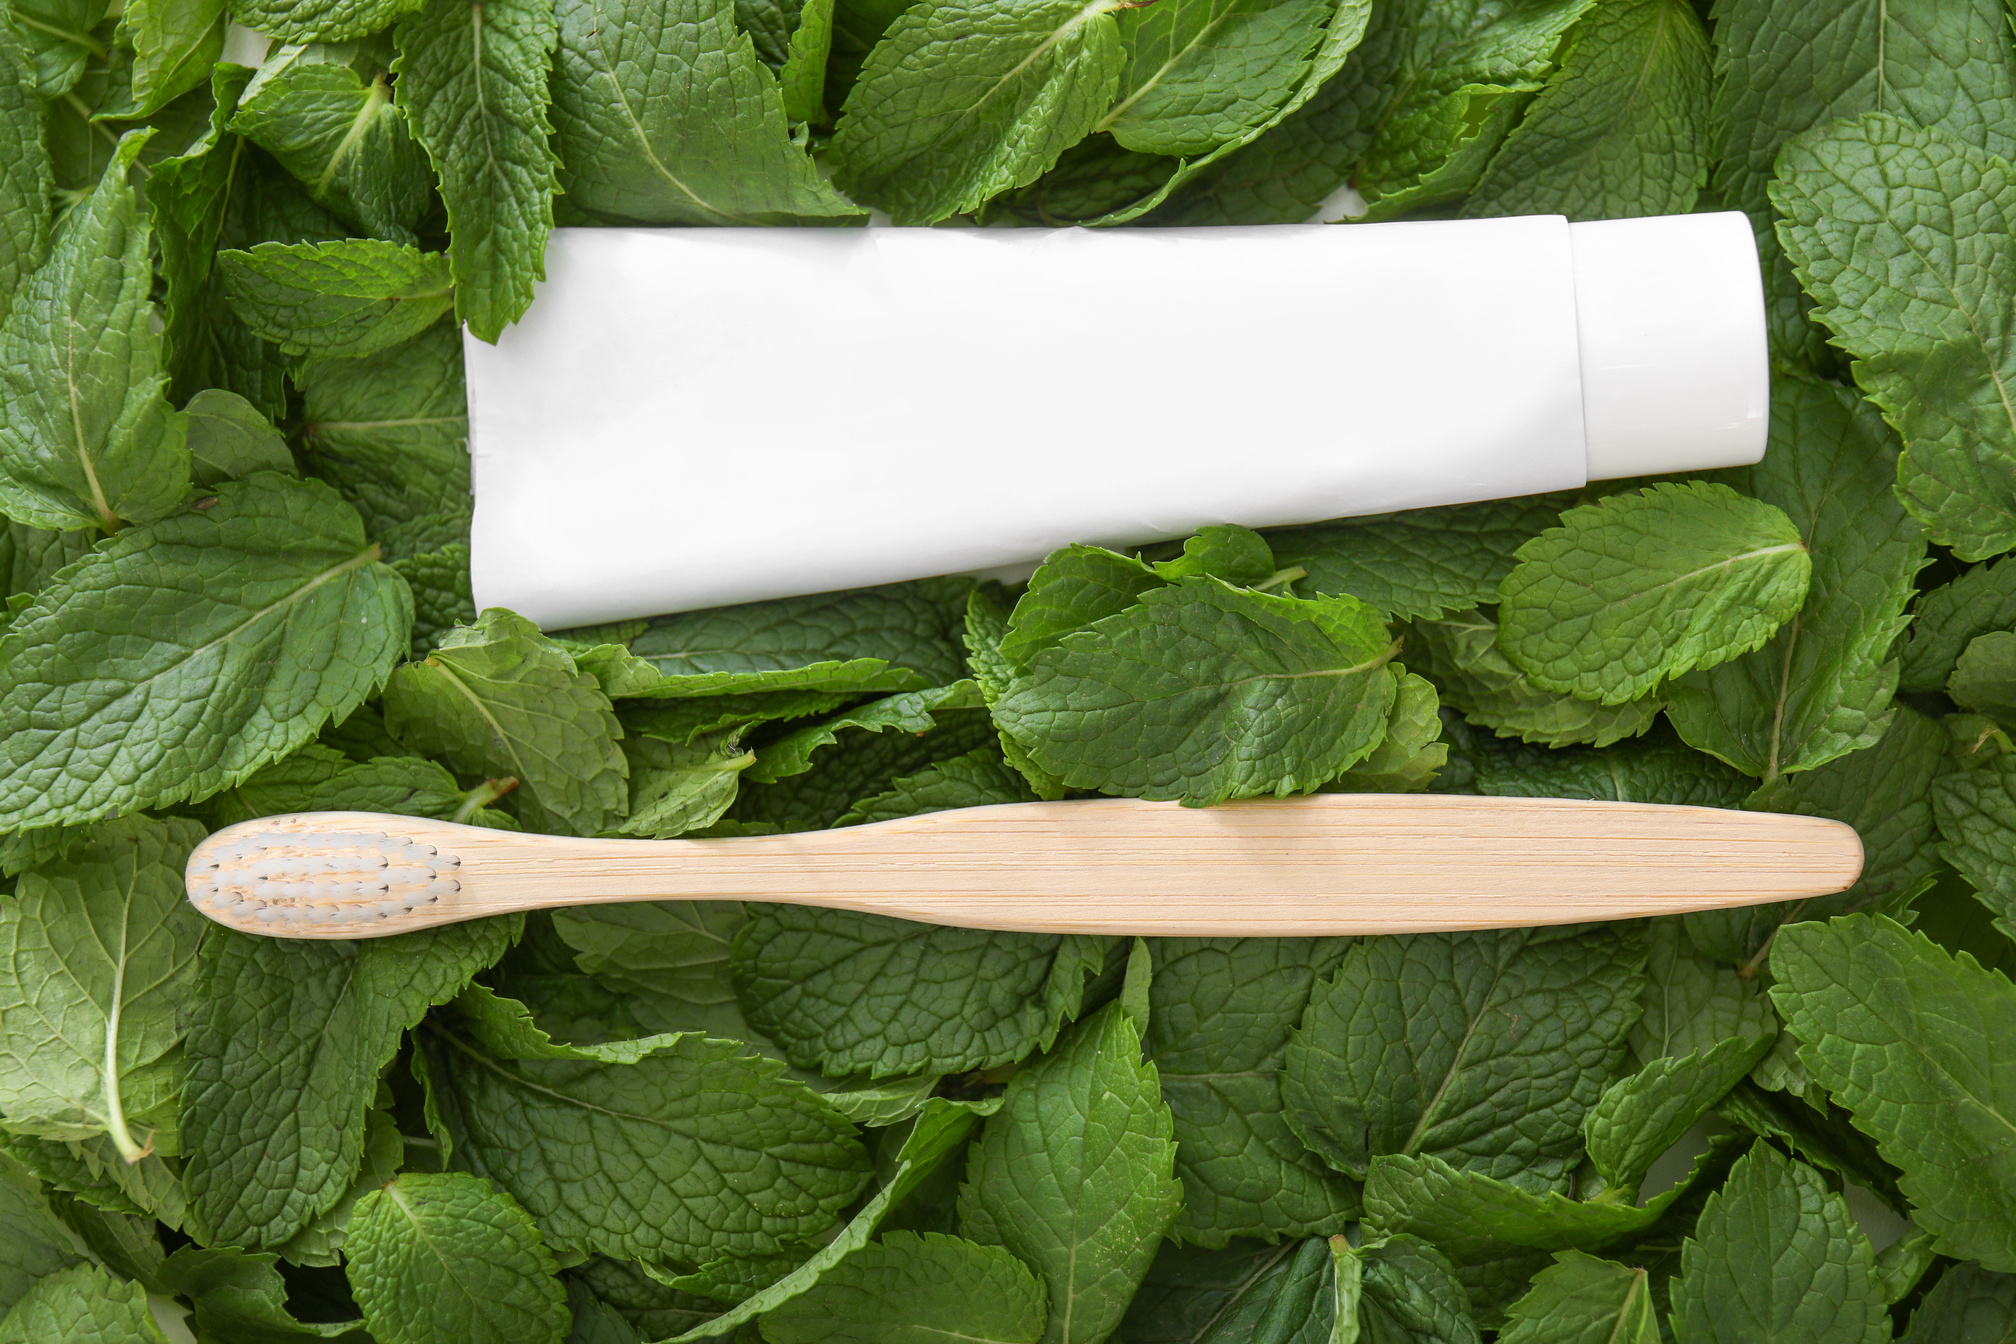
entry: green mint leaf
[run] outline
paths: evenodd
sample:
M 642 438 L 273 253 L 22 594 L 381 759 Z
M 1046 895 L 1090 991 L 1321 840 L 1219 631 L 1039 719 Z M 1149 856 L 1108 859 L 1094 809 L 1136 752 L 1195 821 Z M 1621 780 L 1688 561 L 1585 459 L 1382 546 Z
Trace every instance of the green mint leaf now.
M 623 834 L 649 838 L 668 838 L 712 825 L 735 799 L 740 775 L 756 762 L 756 757 L 729 734 L 676 745 L 648 738 L 626 740 L 623 747 L 630 771 L 629 814 L 614 827 Z
M 375 757 L 363 762 L 353 761 L 332 748 L 312 743 L 285 759 L 263 768 L 233 788 L 218 793 L 204 803 L 199 813 L 213 829 L 256 818 L 303 811 L 364 811 L 455 821 L 467 802 L 467 794 L 441 764 L 415 756 Z M 501 813 L 480 810 L 458 819 L 512 829 L 516 824 Z
M 1782 929 L 1771 954 L 1774 1002 L 1801 1044 L 1799 1058 L 1904 1174 L 1898 1183 L 1911 1199 L 1914 1221 L 1940 1239 L 1941 1252 L 2005 1271 L 2016 1268 L 2016 1210 L 2006 1169 L 2016 1160 L 2006 1142 L 2007 1085 L 1994 1071 L 1995 1046 L 2016 1024 L 2016 991 L 2007 979 L 1966 957 L 1956 958 L 1883 916 L 1857 915 Z M 1926 1021 L 1939 1023 L 1936 1033 L 1921 1029 Z
M 1199 1248 L 1172 1239 L 1164 1242 L 1128 1309 L 1118 1337 L 1143 1344 L 1338 1344 L 1337 1317 L 1337 1286 L 1331 1246 L 1318 1238 L 1270 1245 L 1238 1240 L 1222 1248 Z
M 1435 1155 L 1467 1170 L 1546 1183 L 1560 1180 L 1577 1162 L 1582 1118 L 1607 1086 L 1638 1012 L 1644 949 L 1621 925 L 1586 925 L 1464 934 L 1403 936 L 1361 941 L 1346 951 L 1333 978 L 1319 983 L 1286 1051 L 1281 1090 L 1289 1125 L 1304 1142 L 1335 1169 L 1362 1178 L 1378 1153 Z
M 207 1248 L 185 1245 L 167 1257 L 159 1276 L 164 1287 L 194 1303 L 193 1321 L 201 1339 L 291 1342 L 298 1340 L 329 1339 L 344 1344 L 373 1344 L 359 1320 L 309 1324 L 295 1320 L 287 1309 L 289 1286 L 277 1269 L 278 1257 L 272 1254 L 250 1254 L 231 1248 Z
M 943 927 L 856 912 L 780 905 L 758 907 L 735 935 L 731 955 L 732 982 L 751 1026 L 776 1042 L 793 1064 L 837 1075 L 863 1071 L 879 1078 L 920 1072 L 945 1073 L 995 1067 L 1047 1046 L 1082 1001 L 1086 977 L 1101 965 L 1106 940 L 1091 936 L 1014 933 Z
M 1276 576 L 1277 568 L 1270 546 L 1264 537 L 1248 528 L 1234 525 L 1208 525 L 1186 540 L 1180 556 L 1153 564 L 1154 572 L 1169 581 L 1195 575 L 1211 575 L 1234 585 L 1257 585 Z
M 1627 4 L 1598 4 L 1569 31 L 1560 66 L 1506 139 L 1462 211 L 1468 217 L 1560 213 L 1572 219 L 1601 219 L 1690 212 L 1707 180 L 1710 162 L 1707 138 L 1712 85 L 1708 39 L 1692 6 L 1681 0 L 1634 0 Z
M 1768 1040 L 1777 1035 L 1778 1023 L 1763 984 L 1697 952 L 1683 930 L 1683 920 L 1667 916 L 1649 921 L 1646 934 L 1647 956 L 1645 989 L 1640 997 L 1645 1011 L 1629 1035 L 1632 1054 L 1643 1065 L 1659 1059 L 1691 1056 L 1731 1037 Z
M 309 741 L 327 721 L 339 721 L 379 686 L 405 647 L 411 605 L 402 580 L 376 561 L 352 513 L 326 485 L 261 473 L 246 481 L 221 483 L 211 501 L 150 526 L 122 531 L 66 570 L 11 622 L 0 642 L 0 734 L 6 744 L 0 787 L 0 826 L 14 828 L 94 819 L 109 809 L 141 808 L 216 792 Z M 65 705 L 60 717 L 46 714 L 51 702 Z
M 2016 719 L 2016 633 L 2001 631 L 1980 636 L 1971 641 L 1963 652 L 1946 687 L 1949 697 L 1964 708 L 2002 720 Z
M 1003 651 L 1010 629 L 1011 613 L 994 585 L 979 585 L 969 595 L 963 634 L 968 664 L 991 713 L 1005 692 L 1017 669 Z M 1021 775 L 1038 798 L 1048 801 L 1061 800 L 1068 791 L 1063 782 L 1039 765 L 1010 734 L 997 728 L 996 740 L 1007 763 Z
M 741 1021 L 728 971 L 729 944 L 745 918 L 742 903 L 664 901 L 563 908 L 550 912 L 555 931 L 575 952 L 578 967 L 615 992 L 644 1000 L 634 1006 L 642 1021 L 660 1031 L 702 1027 L 712 1036 L 736 1036 L 733 1026 Z M 669 1000 L 687 1021 L 654 1023 L 647 1009 L 651 999 Z
M 903 11 L 871 52 L 846 102 L 830 147 L 837 185 L 855 198 L 888 211 L 898 224 L 927 224 L 974 209 L 998 194 L 1028 184 L 1053 166 L 1062 152 L 1089 134 L 1114 99 L 1126 57 L 1115 16 L 1120 0 L 1040 0 L 1016 5 L 999 0 L 952 0 L 945 4 Z
M 264 415 L 238 394 L 221 389 L 207 389 L 192 397 L 184 409 L 193 478 L 198 486 L 207 486 L 264 469 L 298 476 L 298 470 L 284 439 Z
M 1972 885 L 1979 900 L 1995 913 L 1996 926 L 2007 933 L 2016 928 L 2016 869 L 2016 845 L 2012 845 L 2011 827 L 2016 824 L 2016 756 L 2002 756 L 1972 769 L 1952 771 L 1933 780 L 1931 797 L 1941 838 L 1938 854 Z
M 1908 640 L 1901 654 L 1900 690 L 1920 693 L 1944 689 L 1968 643 L 1979 636 L 2016 627 L 2016 565 L 1984 564 L 1972 567 L 1957 578 L 1919 597 L 1911 622 Z
M 1681 1274 L 1672 1287 L 1674 1327 L 1680 1338 L 1725 1344 L 1764 1338 L 1793 1344 L 1878 1344 L 1890 1336 L 1888 1314 L 1873 1270 L 1870 1243 L 1854 1223 L 1841 1196 L 1830 1192 L 1817 1172 L 1760 1142 L 1736 1163 L 1726 1186 L 1708 1199 L 1694 1233 L 1684 1245 Z
M 369 83 L 350 65 L 331 58 L 327 47 L 285 48 L 254 77 L 231 119 L 230 129 L 261 146 L 306 186 L 311 197 L 347 223 L 369 235 L 399 243 L 412 243 L 414 227 L 430 203 L 431 183 L 423 153 L 409 133 L 407 111 L 395 104 L 385 71 L 378 71 Z
M 1198 155 L 1243 138 L 1265 123 L 1303 80 L 1307 57 L 1319 39 L 1332 8 L 1322 0 L 1187 0 L 1172 6 L 1155 5 L 1121 14 L 1118 27 L 1126 56 L 1115 103 L 1096 125 L 1128 149 L 1164 155 Z
M 67 1229 L 56 1219 L 36 1178 L 13 1159 L 0 1156 L 0 1227 L 6 1234 L 0 1237 L 0 1313 L 19 1303 L 35 1283 L 65 1267 L 77 1265 L 82 1260 Z
M 1636 740 L 1602 748 L 1545 749 L 1526 747 L 1479 751 L 1473 755 L 1476 792 L 1489 796 L 1564 797 L 1710 807 L 1737 807 L 1749 792 L 1749 781 L 1715 760 L 1683 746 L 1664 730 Z
M 744 33 L 736 29 L 731 0 L 681 0 L 676 4 L 641 3 L 637 0 L 560 0 L 558 50 L 553 64 L 551 116 L 562 189 L 572 205 L 610 222 L 641 224 L 779 224 L 797 219 L 857 216 L 858 210 L 826 185 L 810 159 L 790 138 L 780 91 Z
M 845 730 L 836 745 L 821 754 L 820 768 L 784 778 L 775 784 L 745 786 L 733 810 L 738 821 L 801 830 L 832 826 L 864 799 L 892 790 L 898 780 L 997 741 L 995 726 L 986 714 L 975 709 L 939 711 L 940 727 L 923 734 Z
M 0 556 L 5 562 L 0 572 L 10 595 L 31 595 L 45 585 L 61 569 L 90 552 L 100 537 L 86 531 L 56 531 L 32 528 L 8 521 L 0 530 Z
M 96 1209 L 157 1221 L 179 1230 L 185 1221 L 186 1203 L 180 1179 L 180 1163 L 154 1154 L 130 1165 L 119 1154 L 109 1138 L 72 1142 L 11 1135 L 0 1138 L 0 1146 L 34 1177 L 56 1191 L 74 1195 Z M 4 1271 L 0 1271 L 0 1309 L 5 1306 Z M 9 1226 L 19 1226 L 14 1213 L 0 1213 L 0 1221 L 15 1219 Z M 0 1170 L 12 1170 L 1 1163 Z
M 1556 1254 L 1554 1263 L 1534 1277 L 1531 1290 L 1508 1308 L 1506 1322 L 1498 1337 L 1500 1344 L 1659 1344 L 1661 1336 L 1647 1271 L 1571 1250 Z
M 106 1344 L 169 1344 L 149 1310 L 146 1291 L 140 1284 L 123 1281 L 97 1265 L 82 1264 L 59 1270 L 36 1283 L 0 1322 L 0 1344 L 42 1344 L 56 1340 L 89 1340 Z
M 1652 1163 L 1680 1140 L 1772 1047 L 1771 1035 L 1735 1036 L 1689 1055 L 1654 1059 L 1639 1072 L 1614 1083 L 1583 1119 L 1584 1141 L 1591 1164 L 1608 1185 L 1625 1195 L 1634 1195 Z
M 150 301 L 152 228 L 127 174 L 152 133 L 140 130 L 121 139 L 94 190 L 74 209 L 42 265 L 20 282 L 0 332 L 0 509 L 19 523 L 54 529 L 98 527 L 110 533 L 124 522 L 149 523 L 174 511 L 189 487 L 189 464 L 182 422 L 166 405 L 156 309 Z
M 399 668 L 385 686 L 384 703 L 388 729 L 398 738 L 470 775 L 517 778 L 521 788 L 512 797 L 523 819 L 535 828 L 593 835 L 623 813 L 628 803 L 628 764 L 618 741 L 621 731 L 608 701 L 590 675 L 577 669 L 568 654 L 525 619 L 501 608 L 492 608 L 475 625 L 451 631 L 424 661 Z
M 1494 616 L 1478 609 L 1440 618 L 1417 620 L 1407 627 L 1405 648 L 1410 661 L 1433 678 L 1441 701 L 1460 711 L 1469 722 L 1492 729 L 1495 734 L 1550 748 L 1589 742 L 1599 748 L 1646 732 L 1656 721 L 1665 701 L 1656 692 L 1612 706 L 1540 689 L 1499 648 L 1500 627 Z
M 1937 1258 L 1936 1239 L 1931 1234 L 1913 1229 L 1908 1231 L 1889 1246 L 1876 1254 L 1873 1267 L 1882 1289 L 1885 1302 L 1894 1306 L 1911 1292 L 1922 1280 Z
M 359 1169 L 367 1137 L 366 1112 L 376 1095 L 379 1074 L 398 1048 L 401 1033 L 417 1023 L 429 1006 L 452 998 L 472 974 L 497 960 L 517 934 L 523 920 L 493 919 L 375 940 L 312 942 L 255 937 L 217 928 L 208 934 L 189 1030 L 189 1077 L 184 1100 L 185 1178 L 193 1221 L 209 1244 L 275 1246 L 286 1242 L 343 1198 Z
M 1480 1336 L 1463 1287 L 1447 1259 L 1430 1244 L 1419 1238 L 1403 1234 L 1365 1241 L 1361 1247 L 1351 1248 L 1341 1235 L 1331 1239 L 1340 1290 L 1354 1263 L 1358 1277 L 1357 1325 L 1360 1339 L 1370 1344 L 1399 1344 L 1403 1341 L 1420 1341 L 1424 1344 L 1479 1344 Z M 1347 1304 L 1339 1292 L 1339 1315 L 1344 1316 Z
M 222 52 L 225 33 L 225 0 L 137 0 L 124 8 L 121 18 L 122 33 L 133 49 L 130 102 L 122 111 L 137 117 L 152 116 L 189 89 L 207 82 Z
M 1323 786 L 1325 792 L 1418 792 L 1428 788 L 1447 761 L 1450 745 L 1440 740 L 1444 730 L 1434 685 L 1396 662 L 1393 666 L 1398 682 L 1384 737 L 1369 755 Z
M 1559 508 L 1545 496 L 1418 510 L 1268 533 L 1278 565 L 1308 570 L 1297 586 L 1304 593 L 1355 596 L 1393 619 L 1412 620 L 1436 617 L 1495 601 L 1499 584 L 1513 566 L 1517 547 L 1557 520 Z
M 402 343 L 430 327 L 454 305 L 449 258 L 393 242 L 353 238 L 339 242 L 289 244 L 263 241 L 249 249 L 220 251 L 217 258 L 226 293 L 235 313 L 254 333 L 292 355 L 360 358 Z
M 1355 1191 L 1300 1145 L 1284 1117 L 1279 1078 L 1290 1034 L 1317 980 L 1335 967 L 1347 944 L 1342 939 L 1156 939 L 1145 1048 L 1159 1075 L 1163 1098 L 1172 1114 L 1184 1203 L 1173 1233 L 1191 1243 L 1224 1247 L 1232 1237 L 1304 1236 L 1339 1231 L 1356 1209 Z
M 1854 360 L 1855 380 L 1901 435 L 1905 445 L 1898 486 L 1906 507 L 1964 560 L 1977 560 L 2016 546 L 2016 488 L 2006 480 L 2006 466 L 2016 460 L 2016 421 L 1998 391 L 2009 376 L 2008 355 L 1983 334 L 2008 302 L 2016 278 L 2005 255 L 1980 249 L 2016 210 L 2016 186 L 2007 163 L 1941 129 L 1924 130 L 1891 116 L 1870 113 L 1854 123 L 1837 123 L 1787 144 L 1771 199 L 1783 215 L 1780 237 L 1805 289 L 1819 305 L 1813 312 Z
M 1545 0 L 1505 11 L 1473 0 L 1453 5 L 1409 0 L 1375 9 L 1371 27 L 1340 78 L 1346 86 L 1325 130 L 1356 141 L 1360 152 L 1354 179 L 1378 215 L 1462 195 L 1475 183 L 1528 93 L 1541 87 L 1562 36 L 1590 6 L 1587 0 Z
M 385 1111 L 374 1109 L 366 1113 L 366 1131 L 361 1164 L 356 1178 L 335 1204 L 314 1219 L 296 1235 L 280 1245 L 277 1252 L 291 1264 L 324 1267 L 338 1266 L 357 1201 L 393 1180 L 405 1164 L 406 1147 L 396 1121 Z
M 493 1180 L 531 1213 L 551 1246 L 617 1256 L 701 1263 L 726 1255 L 768 1255 L 822 1233 L 862 1189 L 869 1164 L 851 1125 L 807 1086 L 782 1076 L 783 1064 L 743 1054 L 741 1044 L 688 1033 L 582 1047 L 552 1045 L 518 1006 L 474 985 L 463 993 L 460 1016 L 427 1032 L 428 1069 L 438 1083 L 457 1166 Z
M 1501 584 L 1499 648 L 1541 688 L 1615 705 L 1649 694 L 1664 678 L 1698 667 L 1711 667 L 1758 647 L 1798 610 L 1806 595 L 1812 564 L 1805 542 L 1784 511 L 1714 483 L 1661 484 L 1571 510 L 1552 528 L 1520 547 L 1518 564 Z
M 1807 770 L 1879 741 L 1890 719 L 1887 709 L 1897 673 L 1888 653 L 1904 626 L 1915 573 L 1925 563 L 1923 538 L 1896 498 L 1895 444 L 1874 408 L 1844 388 L 1796 379 L 1779 379 L 1774 390 L 1772 440 L 1763 462 L 1748 470 L 1750 491 L 1759 499 L 1784 510 L 1811 548 L 1813 576 L 1803 607 L 1760 648 L 1706 671 L 1689 672 L 1668 687 L 1670 719 L 1689 744 L 1768 782 L 1792 771 Z
M 124 1161 L 136 1161 L 150 1149 L 152 1135 L 134 1132 L 127 1121 L 142 1070 L 158 1069 L 184 1035 L 184 1006 L 197 977 L 196 953 L 208 923 L 187 903 L 181 869 L 203 828 L 185 819 L 157 822 L 135 817 L 101 824 L 60 862 L 22 874 L 15 899 L 0 910 L 0 1106 L 11 1131 L 73 1141 L 108 1133 Z
M 984 705 L 977 684 L 968 678 L 950 685 L 903 693 L 870 702 L 828 719 L 792 731 L 766 744 L 748 776 L 753 783 L 769 783 L 813 769 L 815 752 L 840 740 L 842 732 L 852 729 L 873 733 L 900 732 L 916 735 L 931 732 L 940 722 L 933 715 L 941 711 L 979 708 Z
M 1035 656 L 995 707 L 996 720 L 1045 768 L 1073 786 L 1204 806 L 1237 797 L 1310 791 L 1370 753 L 1384 730 L 1398 682 L 1388 665 L 1397 647 L 1372 609 L 1350 597 L 1304 600 L 1238 589 L 1211 577 L 1193 577 L 1143 594 L 1140 603 Z
M 2016 151 L 2009 120 L 2016 111 L 2016 59 L 2006 38 L 2008 17 L 1997 0 L 1857 0 L 1829 8 L 1783 7 L 1764 0 L 1719 0 L 1714 9 L 1717 75 L 1713 122 L 1722 138 L 1712 185 L 1717 195 L 1752 218 L 1765 271 L 1768 319 L 1774 356 L 1815 367 L 1836 358 L 1807 316 L 1810 305 L 1775 236 L 1770 184 L 1783 145 L 1808 129 L 1870 111 L 1894 112 L 1925 126 L 1941 126 L 1979 148 L 2006 158 Z
M 543 256 L 551 223 L 557 164 L 546 117 L 547 81 L 558 31 L 553 0 L 514 0 L 510 3 L 433 0 L 399 28 L 398 96 L 434 166 L 447 210 L 457 315 L 477 337 L 492 342 L 531 305 L 534 282 L 544 278 Z
M 0 31 L 0 320 L 4 320 L 25 278 L 43 263 L 49 244 L 52 223 L 47 203 L 54 190 L 53 172 L 42 100 L 36 89 L 33 65 L 18 28 L 12 24 Z
M 240 23 L 285 43 L 337 43 L 360 39 L 387 27 L 403 15 L 419 7 L 423 0 L 227 0 L 230 15 Z
M 351 1221 L 345 1246 L 346 1273 L 372 1335 L 381 1344 L 424 1344 L 450 1337 L 476 1344 L 561 1344 L 571 1325 L 555 1263 L 530 1219 L 509 1197 L 466 1173 L 406 1173 L 360 1199 Z
M 997 750 L 984 746 L 962 755 L 943 760 L 916 774 L 897 778 L 886 791 L 859 799 L 833 824 L 837 826 L 866 824 L 947 809 L 995 805 L 1037 800 L 1022 776 L 1006 763 Z
M 763 1315 L 762 1336 L 773 1344 L 921 1344 L 951 1339 L 981 1341 L 985 1344 L 1034 1344 L 1043 1334 L 1048 1306 L 1043 1288 L 1026 1265 L 1005 1250 L 939 1234 L 896 1231 L 850 1255 L 803 1294 Z
M 1901 1344 L 1940 1344 L 1944 1341 L 1965 1340 L 1969 1331 L 1981 1331 L 1983 1338 L 1994 1339 L 1998 1331 L 2005 1336 L 2016 1327 L 2016 1277 L 1992 1273 L 1976 1265 L 1963 1263 L 1950 1267 L 1912 1313 L 1908 1330 L 1900 1337 Z
M 1690 940 L 1703 954 L 1754 970 L 1768 947 L 1772 933 L 1788 919 L 1820 919 L 1863 910 L 1899 915 L 1939 868 L 1935 828 L 1935 780 L 1947 769 L 1949 740 L 1936 722 L 1899 706 L 1883 739 L 1876 746 L 1760 788 L 1745 804 L 1746 808 L 1827 817 L 1853 825 L 1862 839 L 1865 857 L 1862 877 L 1844 893 L 1796 902 L 1691 913 L 1683 917 Z
M 1008 615 L 1006 632 L 998 641 L 999 655 L 1015 668 L 1026 664 L 1035 653 L 1054 647 L 1067 635 L 1135 605 L 1143 593 L 1164 585 L 1165 579 L 1142 560 L 1099 547 L 1073 544 L 1051 553 L 1030 578 L 1027 588 Z
M 770 722 L 823 715 L 846 704 L 853 697 L 841 692 L 809 690 L 786 690 L 632 703 L 619 707 L 618 715 L 628 737 L 645 736 L 680 745 L 714 733 L 744 731 Z
M 370 534 L 382 538 L 392 527 L 428 516 L 467 514 L 470 508 L 467 412 L 460 337 L 451 324 L 440 324 L 414 339 L 380 353 L 359 358 L 310 359 L 298 365 L 292 376 L 302 395 L 302 463 L 307 470 L 337 486 L 358 509 Z
M 791 35 L 787 55 L 779 71 L 779 82 L 783 94 L 785 117 L 791 122 L 826 124 L 831 120 L 824 103 L 825 80 L 831 52 L 836 0 L 806 0 L 801 9 L 798 23 Z
M 1141 1061 L 1141 1039 L 1134 1021 L 1114 1003 L 1079 1024 L 1054 1053 L 1018 1072 L 971 1150 L 958 1204 L 962 1229 L 975 1240 L 1004 1247 L 1037 1270 L 1049 1291 L 1050 1317 L 1045 1344 L 1098 1344 L 1115 1330 L 1181 1205 L 1181 1186 L 1173 1177 L 1175 1153 L 1170 1112 L 1160 1099 L 1156 1068 Z
M 107 52 L 101 22 L 106 15 L 93 0 L 13 0 L 9 5 L 14 39 L 24 47 L 36 92 L 41 99 L 58 99 L 73 89 L 95 57 L 101 70 L 107 63 Z
M 391 568 L 407 581 L 414 599 L 413 656 L 424 659 L 443 634 L 460 625 L 473 625 L 477 619 L 470 578 L 469 514 L 465 513 L 429 514 L 384 529 L 380 536 Z

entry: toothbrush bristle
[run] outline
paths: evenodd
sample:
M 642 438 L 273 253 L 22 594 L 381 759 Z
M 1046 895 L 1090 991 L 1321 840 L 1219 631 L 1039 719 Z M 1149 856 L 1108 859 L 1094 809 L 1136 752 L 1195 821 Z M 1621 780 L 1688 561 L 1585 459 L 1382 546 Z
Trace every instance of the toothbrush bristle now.
M 461 859 L 434 846 L 377 832 L 289 832 L 277 830 L 239 836 L 212 847 L 190 884 L 190 899 L 210 917 L 241 928 L 285 924 L 341 925 L 371 923 L 420 910 L 461 889 L 455 875 Z

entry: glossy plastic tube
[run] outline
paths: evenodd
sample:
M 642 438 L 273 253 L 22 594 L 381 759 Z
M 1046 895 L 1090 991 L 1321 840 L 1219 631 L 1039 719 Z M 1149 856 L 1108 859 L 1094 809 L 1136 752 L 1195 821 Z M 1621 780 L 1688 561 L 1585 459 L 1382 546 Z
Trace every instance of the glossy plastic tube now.
M 1762 294 L 1751 231 L 1741 214 L 1710 214 L 1572 225 L 1557 216 L 1455 222 L 1155 230 L 833 229 L 561 229 L 554 234 L 536 303 L 497 345 L 466 341 L 474 477 L 473 580 L 477 606 L 505 605 L 551 628 L 1029 562 L 1070 541 L 1129 545 L 1188 534 L 1203 523 L 1286 524 L 1578 487 L 1593 478 L 1708 469 L 1757 461 L 1765 444 L 1768 381 Z

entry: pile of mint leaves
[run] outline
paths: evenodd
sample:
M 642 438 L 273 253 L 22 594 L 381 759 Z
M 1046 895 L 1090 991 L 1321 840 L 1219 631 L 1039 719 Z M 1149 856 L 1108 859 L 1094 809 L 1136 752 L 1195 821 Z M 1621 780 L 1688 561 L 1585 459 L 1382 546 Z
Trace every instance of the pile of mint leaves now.
M 916 0 L 126 0 L 8 0 L 0 50 L 0 871 L 0 1342 L 638 1344 L 642 1341 L 1377 1344 L 1851 1344 L 2016 1339 L 2016 559 L 2016 183 L 2016 40 L 1996 0 Z M 943 578 L 560 632 L 470 602 L 463 331 L 493 341 L 529 307 L 554 224 L 1023 227 L 1284 224 L 1340 215 L 1347 184 L 1365 219 L 1747 211 L 1763 253 L 1774 376 L 1769 453 L 1755 468 L 1281 530 L 1217 527 L 1136 553 L 1068 546 L 1021 585 Z M 945 808 L 1107 794 L 1203 805 L 1316 790 L 1622 799 L 1831 816 L 1864 837 L 1863 879 L 1824 900 L 1609 924 L 1412 937 L 1222 940 L 994 934 L 807 907 L 675 902 L 574 908 L 359 942 L 259 939 L 208 924 L 183 898 L 182 863 L 209 830 L 271 813 L 349 808 L 585 837 L 749 836 L 871 823 Z M 611 526 L 677 527 L 684 510 L 735 508 L 764 546 L 763 481 L 737 499 L 612 499 Z M 845 332 L 801 330 L 778 312 L 777 394 Z M 1198 332 L 1196 367 L 1114 396 L 1213 396 L 1210 344 L 1252 333 Z M 1103 332 L 1060 326 L 1096 379 Z M 1269 469 L 1257 443 L 1225 445 L 1227 472 Z M 1519 341 L 1518 313 L 1476 314 Z

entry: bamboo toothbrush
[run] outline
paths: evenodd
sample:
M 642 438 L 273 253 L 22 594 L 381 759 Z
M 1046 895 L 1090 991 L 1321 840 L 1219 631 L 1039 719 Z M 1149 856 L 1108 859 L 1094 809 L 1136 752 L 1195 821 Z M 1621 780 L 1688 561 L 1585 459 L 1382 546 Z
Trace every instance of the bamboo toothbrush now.
M 712 898 L 826 906 L 950 925 L 1039 932 L 1203 936 L 1381 934 L 1606 920 L 1786 901 L 1841 892 L 1859 877 L 1863 852 L 1855 830 L 1839 822 L 1805 816 L 1619 802 L 1428 795 L 1325 794 L 1197 808 L 1127 799 L 1011 804 L 945 811 L 851 828 L 760 837 L 653 841 L 529 835 L 401 816 L 352 812 L 307 813 L 242 822 L 206 838 L 187 862 L 188 897 L 206 916 L 237 929 L 268 936 L 337 939 L 384 936 L 515 911 L 610 902 Z

